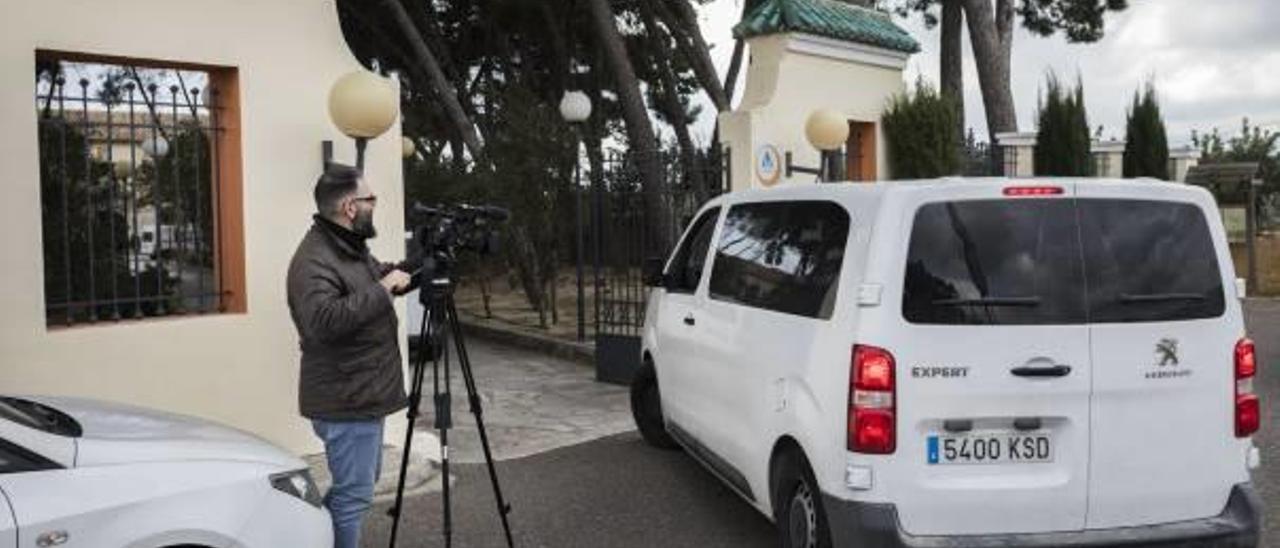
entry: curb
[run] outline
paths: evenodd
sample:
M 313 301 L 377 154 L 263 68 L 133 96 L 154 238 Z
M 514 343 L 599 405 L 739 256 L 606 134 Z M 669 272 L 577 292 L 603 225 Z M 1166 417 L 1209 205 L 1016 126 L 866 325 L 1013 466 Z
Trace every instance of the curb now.
M 595 358 L 595 349 L 593 344 L 566 341 L 543 335 L 508 329 L 473 321 L 461 321 L 465 335 L 539 352 L 588 366 L 594 366 Z
M 581 365 L 595 367 L 595 344 L 567 341 L 544 335 L 496 326 L 483 321 L 459 319 L 466 336 L 537 352 L 554 357 L 575 362 Z M 416 350 L 417 345 L 416 336 L 409 336 L 410 351 Z

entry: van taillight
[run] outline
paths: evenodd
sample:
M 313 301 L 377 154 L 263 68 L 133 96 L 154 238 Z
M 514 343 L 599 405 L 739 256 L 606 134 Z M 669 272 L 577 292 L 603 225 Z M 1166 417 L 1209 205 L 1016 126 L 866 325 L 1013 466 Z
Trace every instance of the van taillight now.
M 1031 196 L 1060 195 L 1064 193 L 1064 188 L 1057 186 L 1014 186 L 1003 188 L 1003 194 L 1010 197 Z
M 847 449 L 854 452 L 870 454 L 892 454 L 896 448 L 896 412 L 895 403 L 896 387 L 894 358 L 888 351 L 873 346 L 855 345 L 853 349 L 850 368 L 850 381 L 847 417 Z
M 1247 437 L 1258 431 L 1260 426 L 1260 408 L 1258 396 L 1254 393 L 1253 380 L 1257 372 L 1256 355 L 1253 341 L 1247 338 L 1242 338 L 1237 343 L 1234 351 L 1235 387 L 1235 429 L 1237 437 Z

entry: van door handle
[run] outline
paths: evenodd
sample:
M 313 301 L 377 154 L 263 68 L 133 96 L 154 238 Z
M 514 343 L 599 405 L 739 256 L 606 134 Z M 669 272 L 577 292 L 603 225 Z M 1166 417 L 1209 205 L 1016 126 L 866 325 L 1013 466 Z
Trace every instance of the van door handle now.
M 694 317 L 691 314 L 684 317 L 683 322 L 687 325 L 691 326 L 695 325 L 696 322 Z
M 1048 367 L 1039 367 L 1023 366 L 1010 369 L 1013 375 L 1022 377 L 1039 378 L 1064 377 L 1070 373 L 1072 369 L 1069 365 L 1056 365 Z

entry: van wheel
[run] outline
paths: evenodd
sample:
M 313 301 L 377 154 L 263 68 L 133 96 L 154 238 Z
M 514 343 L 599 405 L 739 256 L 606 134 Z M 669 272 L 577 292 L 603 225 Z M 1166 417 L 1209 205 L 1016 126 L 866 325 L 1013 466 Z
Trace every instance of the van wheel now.
M 821 505 L 820 493 L 806 459 L 795 450 L 780 456 L 776 469 L 779 473 L 774 500 L 774 514 L 780 548 L 831 548 L 831 541 L 826 517 Z
M 630 388 L 631 409 L 636 426 L 647 443 L 655 447 L 666 449 L 675 449 L 679 447 L 667 432 L 661 406 L 659 388 L 654 367 L 651 361 L 646 359 L 633 378 Z

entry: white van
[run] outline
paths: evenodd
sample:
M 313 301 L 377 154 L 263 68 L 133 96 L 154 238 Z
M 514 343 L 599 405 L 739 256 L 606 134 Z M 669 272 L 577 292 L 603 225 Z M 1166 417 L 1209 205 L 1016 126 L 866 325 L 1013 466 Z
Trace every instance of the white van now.
M 777 524 L 781 547 L 984 546 L 1257 546 L 1259 503 L 1249 478 L 1260 457 L 1250 438 L 1259 425 L 1253 343 L 1247 338 L 1231 258 L 1213 196 L 1199 188 L 1154 181 L 948 179 L 871 184 L 808 185 L 722 195 L 702 208 L 661 270 L 646 264 L 651 285 L 643 334 L 643 365 L 632 386 L 632 409 L 644 439 L 659 447 L 681 447 Z

